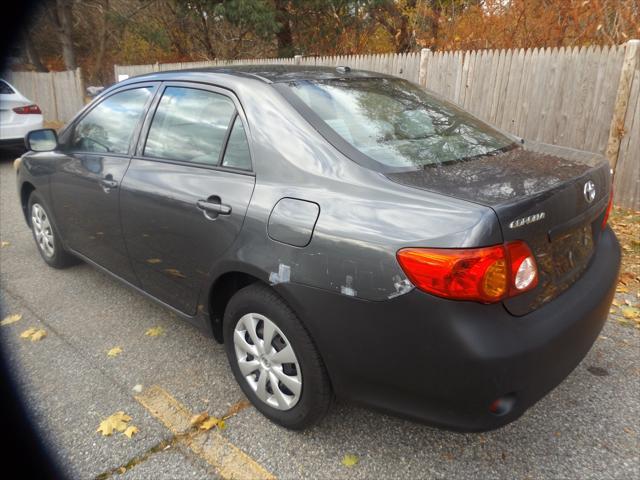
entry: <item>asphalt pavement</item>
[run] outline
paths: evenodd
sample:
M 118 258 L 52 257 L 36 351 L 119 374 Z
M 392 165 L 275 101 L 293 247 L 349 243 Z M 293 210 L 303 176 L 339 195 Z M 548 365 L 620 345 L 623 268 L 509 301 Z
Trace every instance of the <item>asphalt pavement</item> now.
M 22 314 L 20 321 L 0 327 L 0 344 L 45 444 L 72 478 L 178 479 L 251 477 L 255 478 L 374 479 L 470 478 L 539 479 L 640 479 L 640 331 L 610 319 L 588 356 L 558 388 L 527 412 L 521 419 L 499 430 L 480 434 L 453 433 L 374 412 L 338 400 L 322 423 L 306 432 L 290 432 L 273 424 L 247 404 L 228 367 L 223 347 L 164 309 L 84 263 L 63 271 L 49 268 L 42 261 L 20 211 L 12 165 L 14 154 L 0 151 L 0 283 L 2 316 Z M 130 438 L 117 431 L 107 437 L 96 431 L 104 419 L 122 410 L 139 431 Z M 205 411 L 211 416 L 225 419 L 225 427 L 206 431 L 184 424 L 185 419 Z M 30 327 L 46 330 L 46 337 L 36 342 L 20 337 Z M 106 355 L 114 346 L 123 350 L 116 357 Z M 158 336 L 145 335 L 155 326 L 162 329 Z M 357 463 L 348 467 L 343 463 L 346 455 Z

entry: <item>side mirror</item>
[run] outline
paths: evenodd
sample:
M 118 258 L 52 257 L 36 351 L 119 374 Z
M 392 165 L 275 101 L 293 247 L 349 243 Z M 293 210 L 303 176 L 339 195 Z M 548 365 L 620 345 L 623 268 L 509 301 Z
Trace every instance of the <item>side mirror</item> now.
M 58 139 L 56 131 L 52 129 L 31 130 L 25 137 L 25 146 L 28 150 L 36 152 L 46 152 L 55 150 L 58 146 Z

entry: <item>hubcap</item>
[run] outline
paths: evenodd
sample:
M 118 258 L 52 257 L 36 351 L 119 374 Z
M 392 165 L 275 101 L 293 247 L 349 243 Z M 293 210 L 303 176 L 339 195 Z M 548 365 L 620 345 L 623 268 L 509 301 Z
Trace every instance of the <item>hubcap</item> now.
M 279 410 L 288 410 L 294 407 L 299 400 L 302 390 L 302 379 L 300 367 L 294 351 L 289 341 L 280 329 L 270 320 L 265 316 L 255 313 L 250 313 L 241 317 L 234 330 L 234 342 L 237 364 L 244 378 L 260 400 L 270 406 Z
M 54 239 L 52 227 L 45 210 L 38 204 L 34 204 L 32 207 L 31 217 L 33 229 L 37 244 L 46 257 L 52 257 L 55 251 L 54 246 Z

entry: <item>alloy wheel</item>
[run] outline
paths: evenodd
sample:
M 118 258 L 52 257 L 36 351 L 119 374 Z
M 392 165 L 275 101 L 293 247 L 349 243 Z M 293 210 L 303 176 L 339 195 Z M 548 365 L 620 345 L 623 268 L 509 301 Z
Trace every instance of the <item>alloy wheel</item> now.
M 277 325 L 263 315 L 255 313 L 249 313 L 242 316 L 237 323 L 234 332 L 234 342 L 237 364 L 242 375 L 258 398 L 267 405 L 279 410 L 289 410 L 297 404 L 301 396 L 302 390 L 302 378 L 300 366 L 292 346 L 287 338 Z
M 46 257 L 50 258 L 54 255 L 55 251 L 54 237 L 51 223 L 43 207 L 35 202 L 32 207 L 31 216 L 32 224 L 37 244 Z

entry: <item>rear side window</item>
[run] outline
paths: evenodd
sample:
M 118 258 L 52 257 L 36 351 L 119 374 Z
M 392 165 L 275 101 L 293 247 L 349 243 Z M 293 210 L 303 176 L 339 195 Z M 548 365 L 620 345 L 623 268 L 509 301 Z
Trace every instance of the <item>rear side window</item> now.
M 15 93 L 13 89 L 5 82 L 1 80 L 0 81 L 0 94 L 11 94 Z
M 152 94 L 152 87 L 147 87 L 128 90 L 114 94 L 103 101 L 89 112 L 75 127 L 66 151 L 79 152 L 127 154 L 133 133 L 144 111 L 144 107 Z
M 228 141 L 222 163 L 222 166 L 246 170 L 251 170 L 251 158 L 247 139 L 244 127 L 240 118 L 236 115 Z
M 184 87 L 166 87 L 151 124 L 144 150 L 145 156 L 197 163 L 208 165 L 217 165 L 226 139 L 229 125 L 235 113 L 235 106 L 227 96 L 204 90 Z

